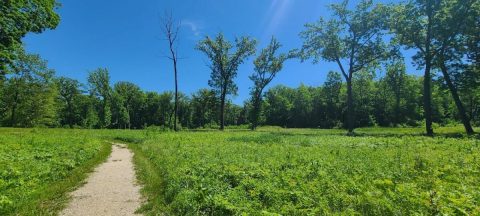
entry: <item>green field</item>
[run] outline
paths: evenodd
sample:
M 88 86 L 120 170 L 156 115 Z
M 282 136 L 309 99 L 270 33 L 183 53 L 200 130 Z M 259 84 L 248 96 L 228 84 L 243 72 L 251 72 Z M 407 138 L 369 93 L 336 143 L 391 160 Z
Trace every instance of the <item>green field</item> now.
M 0 215 L 16 214 L 21 215 L 49 215 L 58 211 L 64 206 L 66 199 L 66 193 L 82 181 L 93 167 L 104 160 L 110 152 L 110 144 L 92 136 L 93 132 L 55 129 L 0 129 Z
M 355 214 L 370 215 L 400 215 L 465 214 L 480 215 L 480 146 L 478 139 L 462 137 L 460 128 L 440 128 L 442 135 L 432 138 L 421 136 L 420 129 L 360 129 L 358 137 L 349 137 L 339 130 L 289 130 L 270 128 L 258 132 L 238 131 L 221 132 L 213 131 L 153 134 L 148 132 L 144 138 L 125 136 L 125 140 L 138 142 L 131 145 L 136 154 L 136 162 L 140 169 L 140 177 L 145 185 L 144 193 L 150 199 L 143 211 L 153 214 L 164 211 L 169 215 L 278 215 L 328 215 L 332 214 L 349 215 Z
M 85 178 L 87 171 L 106 158 L 110 149 L 108 141 L 119 140 L 127 143 L 134 152 L 138 176 L 144 187 L 143 193 L 147 201 L 140 211 L 148 215 L 163 213 L 167 215 L 350 215 L 430 215 L 434 214 L 467 215 L 480 215 L 480 143 L 477 137 L 468 137 L 461 133 L 462 128 L 438 128 L 439 135 L 433 138 L 422 136 L 422 129 L 411 128 L 399 129 L 371 128 L 359 129 L 355 137 L 346 136 L 343 130 L 285 129 L 269 127 L 253 132 L 245 130 L 165 132 L 150 130 L 127 131 L 121 130 L 16 129 L 0 129 L 0 214 L 40 215 L 53 214 L 63 207 L 66 200 L 65 194 Z

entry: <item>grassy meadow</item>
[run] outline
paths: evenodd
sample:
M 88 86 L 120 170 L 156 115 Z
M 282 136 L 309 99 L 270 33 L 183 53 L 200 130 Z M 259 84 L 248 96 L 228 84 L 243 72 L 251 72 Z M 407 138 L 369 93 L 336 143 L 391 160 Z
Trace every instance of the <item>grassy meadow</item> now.
M 134 151 L 138 178 L 142 184 L 145 203 L 140 212 L 150 215 L 164 214 L 169 215 L 425 215 L 439 214 L 460 215 L 480 215 L 480 143 L 477 137 L 463 135 L 461 127 L 437 128 L 438 135 L 432 138 L 423 136 L 421 128 L 366 128 L 358 129 L 356 137 L 346 136 L 344 130 L 296 129 L 285 129 L 273 127 L 264 127 L 255 132 L 239 129 L 233 129 L 222 132 L 210 130 L 198 130 L 175 133 L 153 130 L 79 130 L 57 129 L 0 129 L 0 215 L 52 215 L 60 210 L 68 198 L 66 194 L 81 183 L 94 166 L 103 161 L 110 151 L 109 141 L 123 141 Z
M 0 215 L 50 215 L 54 214 L 63 208 L 67 198 L 66 194 L 81 182 L 95 166 L 105 160 L 110 153 L 111 145 L 97 137 L 92 136 L 93 132 L 89 131 L 78 131 L 58 129 L 20 129 L 0 128 Z
M 421 129 L 379 129 L 371 128 L 359 129 L 356 137 L 344 136 L 345 132 L 340 130 L 293 129 L 264 128 L 257 132 L 233 130 L 227 132 L 207 131 L 172 133 L 145 133 L 143 138 L 123 136 L 126 141 L 137 142 L 130 145 L 134 151 L 141 181 L 145 184 L 144 194 L 149 199 L 142 211 L 154 215 L 161 211 L 169 215 L 400 215 L 430 215 L 434 214 L 467 215 L 480 215 L 480 142 L 474 137 L 469 138 L 459 133 L 463 128 L 438 128 L 440 135 L 434 138 L 422 136 Z

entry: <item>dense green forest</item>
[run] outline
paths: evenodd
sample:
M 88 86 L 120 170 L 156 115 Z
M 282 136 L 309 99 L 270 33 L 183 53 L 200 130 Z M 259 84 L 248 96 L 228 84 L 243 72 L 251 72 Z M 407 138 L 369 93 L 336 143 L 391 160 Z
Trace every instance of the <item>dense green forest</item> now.
M 17 62 L 25 68 L 9 77 L 5 82 L 2 91 L 2 126 L 29 127 L 42 125 L 52 127 L 117 128 L 142 128 L 150 126 L 163 126 L 170 129 L 173 125 L 174 94 L 170 92 L 159 93 L 143 91 L 133 83 L 125 82 L 110 84 L 108 70 L 101 69 L 91 72 L 86 85 L 69 78 L 56 76 L 37 55 L 24 55 Z M 354 93 L 356 123 L 356 127 L 373 126 L 419 126 L 423 125 L 422 104 L 422 78 L 411 75 L 407 75 L 403 65 L 388 65 L 386 74 L 378 74 L 366 71 L 358 74 L 354 77 Z M 346 87 L 339 73 L 329 71 L 326 82 L 322 86 L 316 87 L 302 85 L 297 88 L 282 86 L 275 86 L 266 91 L 262 105 L 261 124 L 274 125 L 285 127 L 340 128 L 345 124 Z M 180 125 L 185 128 L 218 127 L 219 102 L 214 91 L 207 89 L 202 89 L 189 96 L 180 93 L 178 120 Z M 433 120 L 440 125 L 456 124 L 460 121 L 455 105 L 441 76 L 433 81 Z M 250 123 L 249 116 L 253 105 L 248 101 L 243 107 L 227 102 L 226 109 L 226 125 L 244 125 Z M 477 95 L 467 86 L 462 86 L 459 94 L 467 96 L 465 102 L 468 114 L 472 116 L 475 124 L 480 123 L 479 110 L 478 86 L 476 87 Z
M 291 128 L 347 128 L 352 132 L 354 127 L 377 126 L 426 126 L 428 135 L 433 133 L 432 124 L 445 125 L 463 123 L 467 131 L 471 133 L 471 124 L 480 125 L 480 87 L 479 82 L 480 32 L 480 5 L 478 1 L 465 0 L 437 1 L 412 1 L 391 5 L 374 4 L 370 1 L 363 1 L 350 10 L 346 2 L 330 6 L 332 17 L 308 24 L 300 35 L 304 42 L 302 47 L 283 54 L 277 53 L 281 45 L 274 37 L 267 47 L 256 52 L 257 41 L 249 37 L 239 37 L 232 43 L 221 34 L 198 42 L 197 50 L 211 60 L 211 89 L 201 89 L 190 95 L 175 91 L 159 93 L 143 91 L 139 86 L 129 82 L 111 83 L 109 70 L 105 68 L 91 69 L 86 84 L 67 77 L 58 77 L 41 56 L 24 52 L 21 40 L 28 32 L 39 33 L 46 29 L 54 29 L 60 20 L 54 11 L 58 4 L 51 0 L 45 1 L 38 0 L 31 4 L 11 1 L 2 2 L 1 35 L 0 118 L 1 126 L 18 127 L 44 126 L 49 127 L 122 128 L 139 129 L 154 126 L 172 130 L 178 123 L 180 128 L 213 128 L 226 126 L 238 126 L 254 128 L 259 125 L 273 125 Z M 338 63 L 339 71 L 312 71 L 312 73 L 325 73 L 328 77 L 322 86 L 301 86 L 293 88 L 280 85 L 267 88 L 277 73 L 281 73 L 283 63 L 294 58 L 306 61 L 312 58 L 314 63 L 321 61 L 330 61 Z M 253 83 L 251 90 L 252 97 L 242 105 L 233 104 L 227 95 L 235 95 L 238 89 L 234 82 L 240 64 L 252 64 L 246 57 L 253 56 L 255 69 L 250 77 Z M 425 72 L 424 76 L 414 76 L 406 70 L 402 49 L 417 51 L 412 61 Z M 166 30 L 176 29 L 170 16 L 165 23 Z M 172 53 L 176 72 L 176 53 Z M 171 31 L 165 31 L 168 38 Z M 170 44 L 175 47 L 175 39 Z

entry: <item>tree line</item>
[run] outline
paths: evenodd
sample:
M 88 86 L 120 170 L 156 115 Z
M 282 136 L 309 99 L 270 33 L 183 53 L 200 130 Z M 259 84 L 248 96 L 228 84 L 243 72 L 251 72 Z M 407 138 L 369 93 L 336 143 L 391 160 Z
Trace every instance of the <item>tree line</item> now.
M 89 73 L 87 85 L 66 77 L 57 77 L 40 56 L 23 52 L 20 39 L 28 32 L 40 32 L 48 28 L 54 28 L 58 23 L 58 17 L 52 10 L 58 5 L 52 0 L 37 0 L 37 5 L 6 1 L 2 7 L 2 12 L 13 14 L 6 19 L 3 15 L 2 22 L 20 22 L 2 29 L 0 53 L 1 77 L 0 105 L 2 126 L 28 127 L 42 125 L 53 127 L 61 126 L 93 128 L 142 128 L 153 126 L 177 129 L 177 124 L 182 128 L 219 127 L 222 131 L 226 125 L 248 125 L 253 130 L 259 125 L 274 125 L 289 127 L 346 128 L 352 134 L 355 127 L 372 126 L 425 126 L 427 135 L 432 135 L 434 123 L 443 124 L 462 123 L 468 133 L 473 133 L 472 124 L 479 125 L 479 95 L 480 2 L 473 0 L 414 0 L 392 5 L 375 4 L 369 0 L 363 0 L 352 8 L 347 1 L 329 6 L 332 14 L 328 19 L 320 18 L 318 22 L 306 24 L 305 30 L 299 34 L 303 41 L 303 45 L 286 53 L 280 53 L 281 44 L 273 37 L 268 45 L 257 53 L 257 41 L 249 37 L 238 37 L 232 42 L 221 34 L 199 41 L 196 48 L 210 60 L 211 77 L 208 84 L 212 89 L 202 89 L 188 96 L 178 91 L 177 76 L 178 55 L 176 51 L 178 26 L 169 15 L 162 24 L 168 40 L 175 76 L 175 92 L 143 92 L 137 85 L 127 82 L 119 82 L 111 85 L 108 69 L 100 68 Z M 293 58 L 318 63 L 324 61 L 333 62 L 338 65 L 338 72 L 332 71 L 328 72 L 326 81 L 322 86 L 316 87 L 302 85 L 297 88 L 278 86 L 267 88 L 269 84 L 282 69 L 284 62 Z M 238 68 L 251 56 L 255 56 L 251 78 L 253 85 L 250 92 L 251 98 L 241 106 L 233 104 L 228 98 L 238 90 L 235 80 Z M 419 77 L 407 74 L 402 50 L 414 50 L 413 63 L 425 73 Z M 40 11 L 34 14 L 39 17 L 33 27 L 20 15 Z
M 138 129 L 153 126 L 160 126 L 166 129 L 174 129 L 174 92 L 146 92 L 133 83 L 123 81 L 111 84 L 109 70 L 100 68 L 90 72 L 86 84 L 70 78 L 55 76 L 55 72 L 47 67 L 47 63 L 37 55 L 22 54 L 15 62 L 19 70 L 9 75 L 2 87 L 0 105 L 2 112 L 0 117 L 2 126 L 24 127 L 43 126 L 53 127 Z M 302 85 L 296 88 L 279 85 L 269 89 L 258 99 L 260 89 L 252 88 L 252 95 L 256 97 L 240 106 L 226 100 L 225 105 L 225 126 L 272 125 L 291 128 L 345 128 L 348 123 L 347 96 L 347 86 L 339 72 L 330 71 L 324 84 L 318 87 Z M 361 71 L 352 77 L 352 88 L 355 111 L 354 127 L 381 126 L 421 126 L 425 124 L 422 107 L 423 78 L 407 74 L 403 60 L 393 60 L 382 66 L 383 70 Z M 212 89 L 201 89 L 189 95 L 179 92 L 178 117 L 178 128 L 218 128 L 220 124 L 220 108 L 221 102 L 216 91 Z M 438 76 L 433 79 L 432 98 L 432 107 L 433 121 L 440 125 L 451 125 L 461 121 L 461 116 L 455 108 L 455 102 L 449 94 L 449 90 L 442 76 Z M 479 85 L 472 90 L 469 82 L 474 77 L 464 77 L 465 73 L 455 77 L 460 95 L 465 95 L 466 111 L 476 125 L 480 125 L 480 107 L 478 97 Z

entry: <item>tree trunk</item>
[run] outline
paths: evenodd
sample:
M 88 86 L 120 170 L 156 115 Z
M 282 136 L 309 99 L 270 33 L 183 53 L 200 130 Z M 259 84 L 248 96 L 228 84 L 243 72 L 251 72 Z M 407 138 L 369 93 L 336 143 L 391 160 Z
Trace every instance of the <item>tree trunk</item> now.
M 471 125 L 470 120 L 466 114 L 465 108 L 464 107 L 459 97 L 457 90 L 452 81 L 448 73 L 445 63 L 442 60 L 440 63 L 440 67 L 446 83 L 451 93 L 456 105 L 458 110 L 467 134 L 471 134 L 475 133 Z
M 424 77 L 424 96 L 423 94 L 424 102 L 424 112 L 426 123 L 426 134 L 429 136 L 433 136 L 432 119 L 431 97 L 431 72 L 430 74 L 431 64 L 429 58 L 427 58 Z
M 175 85 L 175 96 L 174 113 L 174 131 L 178 131 L 177 127 L 177 123 L 178 107 L 178 87 L 177 70 L 177 63 L 175 58 L 174 60 L 174 67 Z
M 253 114 L 252 125 L 251 130 L 256 130 L 257 126 L 258 128 L 258 124 L 260 113 L 260 109 L 261 99 L 260 97 L 261 93 L 257 94 L 256 93 L 253 103 L 253 110 L 251 111 L 255 112 Z
M 351 135 L 354 133 L 354 117 L 355 119 L 353 104 L 353 99 L 352 80 L 352 74 L 350 74 L 348 79 L 347 80 L 347 124 L 348 134 Z
M 432 19 L 433 15 L 431 2 L 427 0 L 427 9 L 426 7 L 428 20 L 427 28 L 427 32 L 424 56 L 425 54 L 425 63 L 424 86 L 424 108 L 426 124 L 426 134 L 429 136 L 433 136 L 432 119 L 431 96 L 431 67 L 433 55 L 430 52 L 430 46 L 432 42 L 431 40 L 432 34 Z
M 225 118 L 224 114 L 225 110 L 225 104 L 226 92 L 226 88 L 225 86 L 222 90 L 221 97 L 220 118 L 220 130 L 224 131 L 225 120 L 224 122 Z

